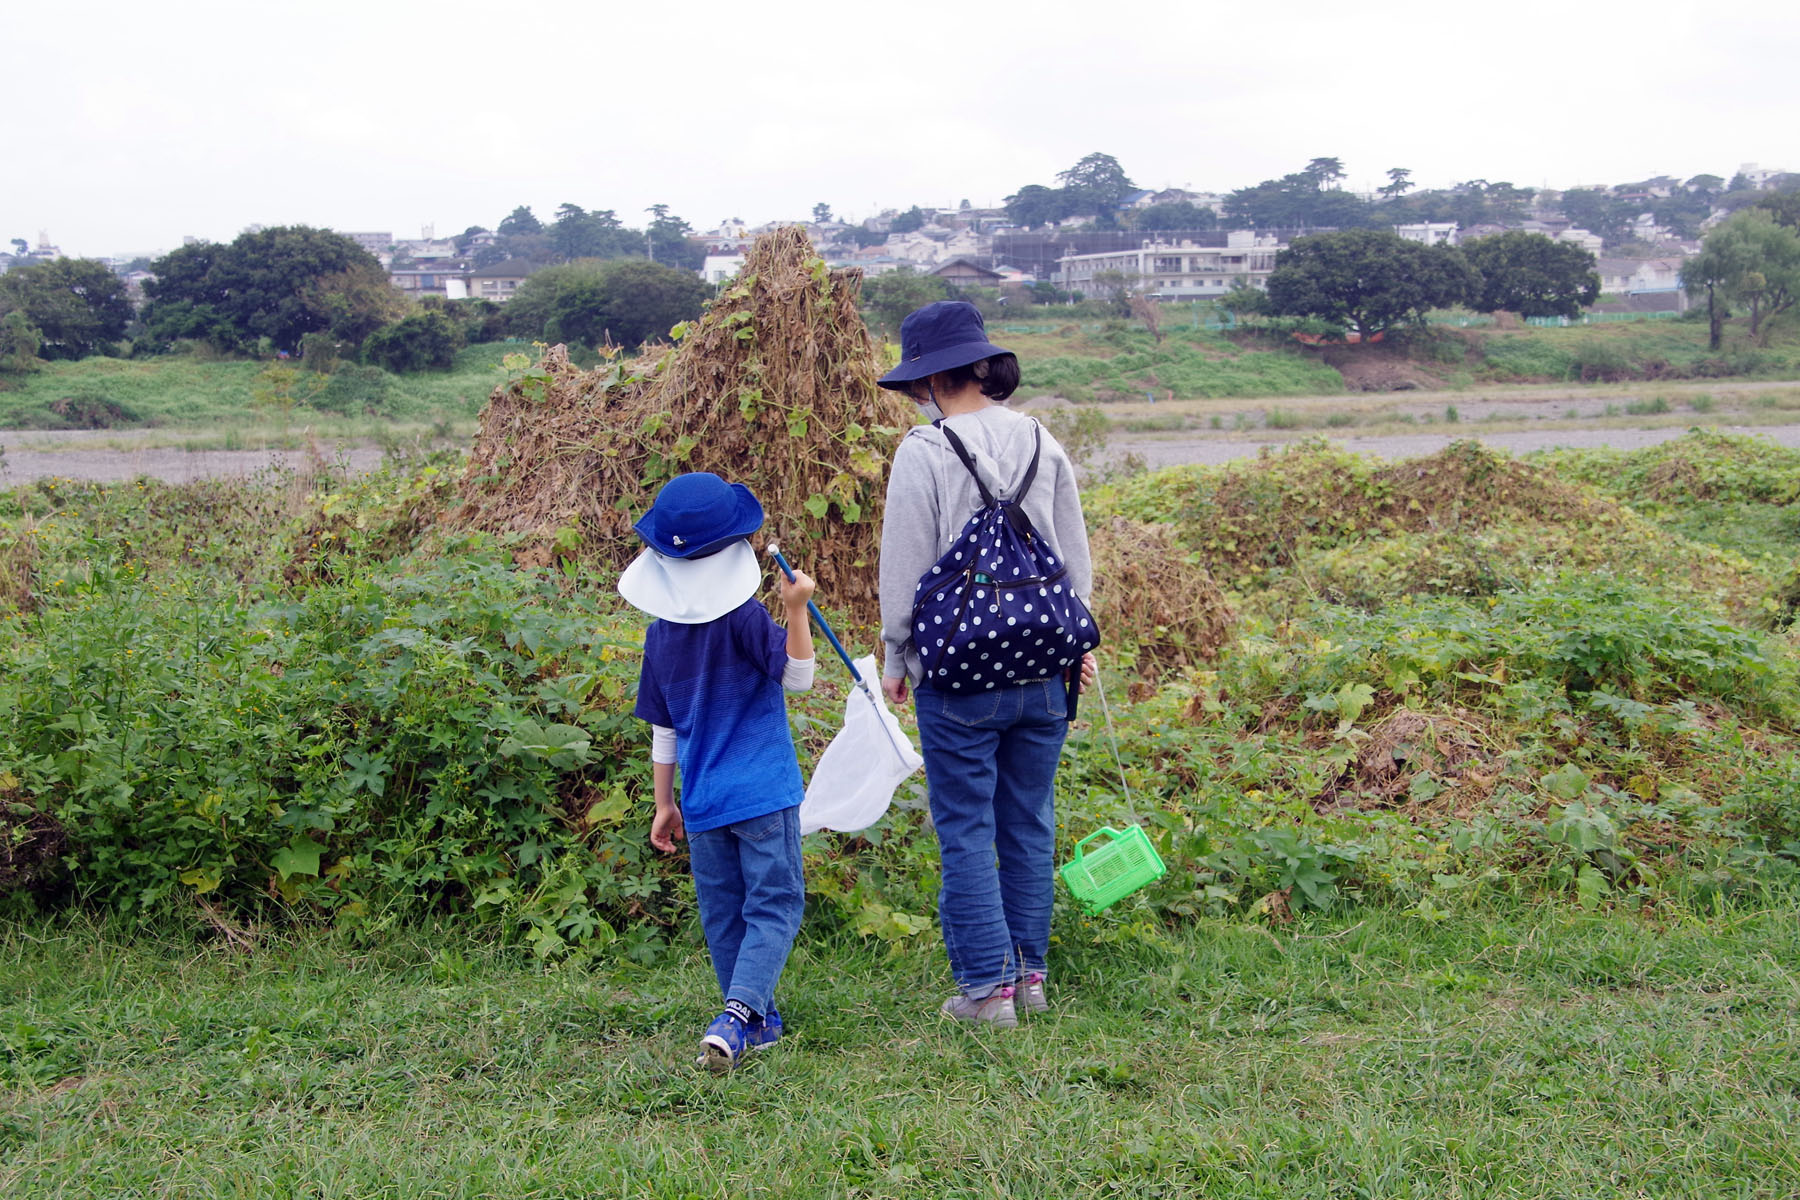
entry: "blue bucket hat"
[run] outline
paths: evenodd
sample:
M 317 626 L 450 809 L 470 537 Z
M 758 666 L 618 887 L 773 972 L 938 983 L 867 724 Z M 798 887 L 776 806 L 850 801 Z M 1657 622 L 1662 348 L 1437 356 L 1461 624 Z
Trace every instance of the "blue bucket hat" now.
M 659 491 L 650 510 L 632 526 L 649 547 L 668 557 L 679 559 L 703 558 L 759 530 L 765 517 L 760 503 L 747 486 L 729 483 L 710 472 L 693 472 L 674 477 Z
M 937 301 L 918 308 L 905 318 L 901 326 L 901 363 L 877 381 L 883 387 L 903 391 L 909 383 L 937 373 L 999 355 L 1013 353 L 988 342 L 983 319 L 978 309 L 967 301 Z

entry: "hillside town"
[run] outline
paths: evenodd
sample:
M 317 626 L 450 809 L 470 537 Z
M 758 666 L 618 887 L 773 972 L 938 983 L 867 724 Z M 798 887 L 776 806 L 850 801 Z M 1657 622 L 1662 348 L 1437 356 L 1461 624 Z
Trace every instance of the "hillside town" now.
M 1264 287 L 1279 255 L 1298 236 L 1337 228 L 1324 222 L 1281 227 L 1245 219 L 1240 193 L 1133 188 L 1094 211 L 1021 221 L 1023 190 L 1003 207 L 892 207 L 859 221 L 837 219 L 823 203 L 805 221 L 729 219 L 697 231 L 660 213 L 658 223 L 678 228 L 699 279 L 714 286 L 738 273 L 749 245 L 760 233 L 802 223 L 830 267 L 857 267 L 869 278 L 903 271 L 937 278 L 959 288 L 990 288 L 1024 302 L 1103 293 L 1127 281 L 1137 293 L 1165 302 L 1219 298 L 1237 286 Z M 1498 184 L 1517 200 L 1507 221 L 1417 220 L 1389 225 L 1401 238 L 1429 245 L 1453 245 L 1511 230 L 1538 233 L 1594 254 L 1602 298 L 1598 307 L 1626 311 L 1684 311 L 1681 264 L 1699 251 L 1701 235 L 1729 216 L 1751 194 L 1789 188 L 1796 175 L 1745 162 L 1730 179 L 1698 175 L 1685 183 L 1667 175 L 1632 184 L 1531 191 Z M 496 231 L 474 226 L 455 236 L 442 236 L 428 224 L 413 238 L 385 230 L 337 230 L 376 257 L 402 296 L 508 302 L 532 273 L 570 258 L 537 246 L 531 254 L 510 254 L 506 221 Z M 33 242 L 14 237 L 0 257 L 0 271 L 66 256 L 45 231 Z M 123 279 L 135 301 L 160 250 L 98 258 Z M 1395 171 L 1393 187 L 1342 195 L 1370 207 L 1403 194 L 1406 172 Z M 1697 200 L 1696 221 L 1659 220 L 1672 200 Z M 1605 234 L 1580 223 L 1602 201 L 1614 215 Z M 1449 188 L 1445 195 L 1480 197 L 1489 184 L 1479 180 Z M 1202 215 L 1178 228 L 1160 228 L 1156 214 Z M 623 234 L 612 214 L 589 214 L 565 204 L 558 216 L 606 217 Z M 1315 180 L 1324 188 L 1335 183 L 1329 171 Z

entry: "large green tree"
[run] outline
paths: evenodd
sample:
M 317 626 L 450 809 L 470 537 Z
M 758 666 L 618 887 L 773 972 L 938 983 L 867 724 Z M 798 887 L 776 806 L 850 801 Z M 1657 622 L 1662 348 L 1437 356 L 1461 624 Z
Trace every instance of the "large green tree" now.
M 1332 228 L 1339 229 L 1360 228 L 1374 221 L 1373 207 L 1356 196 L 1332 186 L 1342 175 L 1342 168 L 1336 159 L 1315 159 L 1303 170 L 1234 191 L 1226 197 L 1225 208 L 1228 228 L 1269 229 Z
M 1034 184 L 1023 187 L 1016 193 L 1005 198 L 1005 209 L 1008 219 L 1027 228 L 1032 228 L 1062 220 L 1071 214 L 1069 197 L 1061 190 Z
M 1132 213 L 1130 224 L 1133 228 L 1145 231 L 1210 231 L 1218 228 L 1218 216 L 1211 208 L 1198 206 L 1187 201 L 1167 204 L 1156 204 Z
M 306 333 L 329 332 L 353 344 L 400 313 L 399 300 L 378 260 L 351 240 L 328 230 L 292 225 L 243 234 L 228 245 L 201 243 L 181 248 L 151 264 L 156 277 L 144 285 L 149 301 L 143 315 L 153 345 L 185 337 L 202 338 L 225 350 L 240 349 L 265 337 L 277 349 L 297 352 Z
M 1071 210 L 1076 213 L 1097 214 L 1110 211 L 1137 188 L 1116 158 L 1107 154 L 1096 152 L 1087 155 L 1057 176 L 1067 196 Z
M 40 343 L 35 353 L 45 359 L 78 359 L 103 351 L 123 337 L 132 314 L 124 283 L 104 264 L 94 260 L 65 258 L 19 267 L 0 275 L 0 316 L 19 311 L 37 332 Z
M 950 298 L 951 289 L 947 282 L 936 276 L 916 274 L 909 269 L 903 268 L 868 280 L 863 290 L 864 307 L 875 326 L 889 336 L 897 337 L 901 322 L 913 310 L 927 303 Z
M 1365 340 L 1403 323 L 1421 324 L 1427 311 L 1464 302 L 1480 287 L 1480 276 L 1455 247 L 1422 245 L 1381 230 L 1355 230 L 1296 238 L 1290 248 L 1279 253 L 1267 287 L 1268 311 L 1277 316 L 1315 316 L 1353 330 Z
M 1800 232 L 1778 223 L 1770 211 L 1751 207 L 1737 213 L 1713 230 L 1703 244 L 1703 262 L 1690 277 L 1698 279 L 1715 272 L 1726 297 L 1749 307 L 1751 340 L 1765 341 L 1768 321 L 1800 302 Z M 1691 275 L 1684 267 L 1684 280 Z
M 507 325 L 514 334 L 595 347 L 607 341 L 626 346 L 664 337 L 675 323 L 698 316 L 708 293 L 706 287 L 693 273 L 641 259 L 617 259 L 605 261 L 584 260 L 539 271 L 524 282 L 507 306 Z
M 1574 317 L 1599 297 L 1600 283 L 1593 254 L 1579 247 L 1536 233 L 1513 231 L 1465 242 L 1461 248 L 1468 261 L 1481 275 L 1481 286 L 1467 301 L 1469 307 L 1480 312 L 1511 311 L 1525 317 Z

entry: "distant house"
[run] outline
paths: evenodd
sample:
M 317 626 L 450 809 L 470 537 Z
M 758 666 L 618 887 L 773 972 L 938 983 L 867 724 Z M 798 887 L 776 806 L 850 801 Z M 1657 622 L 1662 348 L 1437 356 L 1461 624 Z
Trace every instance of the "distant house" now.
M 981 265 L 966 257 L 959 256 L 940 264 L 928 273 L 957 286 L 996 287 L 1003 279 L 1002 273 Z
M 340 231 L 340 235 L 353 241 L 369 253 L 385 262 L 390 257 L 395 241 L 394 235 L 389 231 L 368 231 L 356 232 Z
M 1597 256 L 1601 253 L 1605 241 L 1599 236 L 1587 230 L 1579 228 L 1569 228 L 1557 235 L 1557 240 L 1573 244 Z
M 1655 293 L 1681 292 L 1680 275 L 1683 260 L 1673 257 L 1650 259 L 1622 258 L 1600 258 L 1597 267 L 1603 293 L 1627 297 Z
M 467 274 L 469 297 L 503 303 L 511 299 L 525 279 L 541 268 L 538 264 L 522 259 L 509 259 Z
M 1427 245 L 1456 245 L 1458 240 L 1457 234 L 1458 226 L 1453 222 L 1426 222 L 1394 226 L 1394 231 L 1403 239 Z
M 464 271 L 460 268 L 430 267 L 389 268 L 389 281 L 411 300 L 434 294 L 451 300 L 467 296 L 467 282 Z
M 726 253 L 707 253 L 699 272 L 701 279 L 706 283 L 716 285 L 738 274 L 742 269 L 747 258 L 743 252 Z

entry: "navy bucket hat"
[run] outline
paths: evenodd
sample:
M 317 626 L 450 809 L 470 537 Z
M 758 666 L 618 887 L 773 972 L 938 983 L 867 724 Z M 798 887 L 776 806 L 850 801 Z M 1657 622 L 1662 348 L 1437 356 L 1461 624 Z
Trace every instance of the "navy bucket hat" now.
M 909 383 L 928 376 L 995 356 L 1013 353 L 988 342 L 982 316 L 975 306 L 965 301 L 938 301 L 923 306 L 907 316 L 901 326 L 901 363 L 877 381 L 883 387 L 903 391 Z
M 650 510 L 634 524 L 634 529 L 649 547 L 670 558 L 687 559 L 704 557 L 759 530 L 765 517 L 760 503 L 747 486 L 729 483 L 710 472 L 693 472 L 674 477 L 659 491 Z

